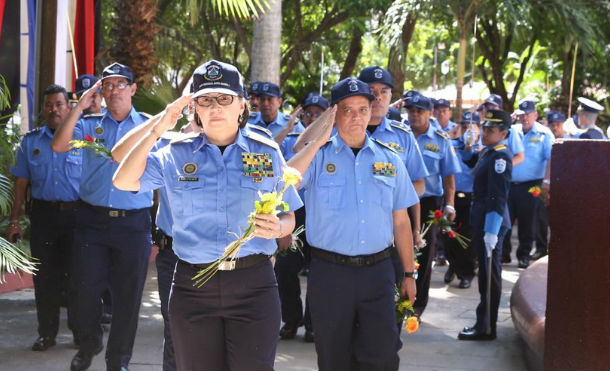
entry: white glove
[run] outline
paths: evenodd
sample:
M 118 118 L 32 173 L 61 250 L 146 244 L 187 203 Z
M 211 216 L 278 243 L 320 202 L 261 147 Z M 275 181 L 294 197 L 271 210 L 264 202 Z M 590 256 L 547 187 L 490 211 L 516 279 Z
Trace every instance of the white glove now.
M 486 232 L 483 239 L 485 244 L 487 254 L 488 258 L 492 256 L 492 252 L 495 248 L 498 241 L 498 236 L 494 234 Z

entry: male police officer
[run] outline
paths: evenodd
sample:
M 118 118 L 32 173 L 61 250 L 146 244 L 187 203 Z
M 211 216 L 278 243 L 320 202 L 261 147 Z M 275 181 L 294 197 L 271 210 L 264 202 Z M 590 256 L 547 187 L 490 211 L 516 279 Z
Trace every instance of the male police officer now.
M 56 344 L 56 337 L 58 330 L 62 291 L 68 292 L 67 305 L 69 327 L 73 330 L 75 344 L 79 344 L 74 315 L 74 294 L 69 281 L 71 276 L 73 236 L 76 220 L 75 215 L 81 171 L 81 150 L 73 150 L 67 153 L 57 154 L 51 151 L 50 143 L 57 128 L 70 112 L 67 92 L 62 86 L 51 85 L 44 90 L 43 113 L 45 120 L 44 125 L 26 134 L 16 152 L 17 163 L 10 171 L 16 176 L 13 206 L 7 232 L 8 240 L 14 242 L 16 238 L 22 238 L 23 233 L 18 223 L 19 212 L 25 199 L 27 185 L 31 185 L 32 200 L 31 225 L 31 239 L 30 244 L 32 256 L 39 260 L 38 271 L 34 278 L 34 284 L 39 336 L 32 346 L 32 350 L 43 351 Z
M 579 139 L 606 139 L 601 129 L 595 125 L 599 112 L 603 111 L 603 106 L 592 100 L 583 97 L 579 97 L 578 100 L 580 104 L 579 109 L 577 110 L 579 127 L 585 131 L 580 135 Z
M 274 137 L 278 135 L 289 123 L 291 119 L 291 115 L 283 114 L 279 111 L 282 103 L 281 92 L 279 86 L 270 82 L 261 82 L 259 89 L 259 102 L 260 114 L 253 117 L 251 115 L 248 121 L 251 124 L 261 126 L 270 130 Z M 304 129 L 300 123 L 297 123 L 294 130 L 303 131 Z
M 257 117 L 257 113 L 259 112 L 259 103 L 260 87 L 262 83 L 257 81 L 252 83 L 251 84 L 247 92 L 248 94 L 248 98 L 250 106 L 250 113 L 251 111 L 250 117 Z
M 430 123 L 430 118 L 433 108 L 431 100 L 420 94 L 415 94 L 406 102 L 410 124 L 424 159 L 429 176 L 425 178 L 425 193 L 420 197 L 421 215 L 427 218 L 430 212 L 441 208 L 451 221 L 455 218 L 454 198 L 455 192 L 455 185 L 454 174 L 460 171 L 460 165 L 447 133 Z M 416 315 L 421 316 L 427 304 L 431 276 L 432 262 L 435 257 L 438 228 L 432 227 L 426 236 L 427 246 L 419 251 L 423 253 L 418 257 L 419 265 L 417 284 L 418 297 L 414 305 Z
M 542 201 L 530 193 L 530 188 L 537 186 L 541 188 L 543 198 L 548 194 L 550 182 L 550 165 L 551 149 L 554 137 L 550 130 L 536 121 L 537 115 L 535 102 L 526 98 L 519 103 L 519 108 L 516 112 L 521 124 L 513 125 L 512 132 L 520 138 L 524 144 L 525 150 L 525 160 L 520 165 L 513 168 L 509 199 L 509 207 L 511 223 L 518 218 L 519 246 L 517 250 L 518 268 L 526 268 L 529 264 L 530 254 L 535 237 L 537 213 Z M 509 230 L 506 235 L 502 254 L 505 260 L 509 260 L 512 248 L 510 239 L 511 231 Z
M 99 79 L 92 75 L 88 74 L 84 74 L 79 76 L 76 81 L 76 93 L 79 100 L 82 95 L 85 92 L 95 84 Z M 102 97 L 99 89 L 92 94 L 91 105 L 83 110 L 83 114 L 93 114 L 102 112 Z
M 486 114 L 482 137 L 482 144 L 487 147 L 478 155 L 473 157 L 471 164 L 476 164 L 474 171 L 473 196 L 471 219 L 474 233 L 472 241 L 476 252 L 479 264 L 478 282 L 480 295 L 480 302 L 476 309 L 476 322 L 474 326 L 464 328 L 458 335 L 459 340 L 491 340 L 496 338 L 496 324 L 501 292 L 502 279 L 501 274 L 500 249 L 503 235 L 509 226 L 507 207 L 507 199 L 511 177 L 512 157 L 505 141 L 511 122 L 510 115 L 504 111 L 496 110 L 488 110 Z
M 151 217 L 149 209 L 152 204 L 152 192 L 136 194 L 119 190 L 112 185 L 112 177 L 118 164 L 87 151 L 83 155 L 83 171 L 80 189 L 79 227 L 75 236 L 76 258 L 79 264 L 78 311 L 78 323 L 81 334 L 81 348 L 72 360 L 71 371 L 85 370 L 90 366 L 93 356 L 103 350 L 99 298 L 109 283 L 113 297 L 113 319 L 106 352 L 107 370 L 125 370 L 131 357 L 137 327 L 138 315 L 151 247 Z M 57 152 L 70 151 L 70 139 L 90 139 L 110 149 L 122 136 L 147 119 L 143 114 L 136 112 L 131 103 L 137 88 L 130 67 L 114 62 L 103 70 L 102 79 L 85 92 L 67 119 L 59 128 L 52 142 L 52 149 Z M 92 95 L 100 86 L 108 109 L 104 114 L 87 115 L 79 120 L 80 113 L 91 104 Z
M 402 161 L 391 148 L 366 136 L 366 127 L 370 119 L 373 97 L 367 84 L 354 78 L 347 78 L 335 84 L 331 91 L 331 103 L 336 105 L 336 121 L 338 132 L 329 142 L 332 125 L 319 137 L 312 140 L 290 160 L 288 164 L 305 173 L 300 187 L 305 189 L 305 201 L 307 205 L 307 238 L 313 247 L 308 285 L 319 370 L 377 369 L 398 370 L 398 350 L 400 346 L 395 317 L 394 290 L 394 276 L 389 254 L 393 240 L 398 248 L 405 273 L 402 283 L 402 293 L 414 301 L 415 295 L 413 249 L 410 222 L 406 209 L 417 202 L 417 196 Z
M 434 116 L 437 120 L 439 124 L 441 129 L 450 134 L 455 133 L 456 131 L 457 124 L 450 119 L 452 114 L 450 102 L 446 99 L 439 99 L 433 101 L 434 107 Z

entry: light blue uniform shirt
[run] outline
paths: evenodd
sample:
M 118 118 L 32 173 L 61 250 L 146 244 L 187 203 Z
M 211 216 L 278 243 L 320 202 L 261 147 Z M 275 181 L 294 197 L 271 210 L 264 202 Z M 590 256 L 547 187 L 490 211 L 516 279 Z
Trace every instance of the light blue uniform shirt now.
M 455 174 L 455 184 L 457 192 L 472 193 L 473 191 L 473 184 L 474 178 L 473 173 L 473 169 L 469 168 L 464 162 L 464 160 L 468 161 L 472 156 L 472 152 L 479 152 L 484 148 L 480 145 L 475 143 L 475 144 L 470 151 L 464 151 L 465 144 L 463 134 L 461 137 L 452 140 L 452 143 L 460 161 L 461 172 Z
M 423 156 L 425 164 L 429 174 L 425 179 L 425 193 L 420 197 L 442 196 L 444 192 L 442 182 L 442 178 L 446 176 L 453 175 L 461 171 L 460 161 L 457 156 L 450 140 L 445 132 L 429 124 L 428 130 L 420 135 L 416 139 Z
M 172 236 L 172 228 L 173 222 L 171 213 L 170 209 L 170 205 L 166 190 L 163 186 L 159 190 L 159 204 L 157 210 L 155 225 L 168 236 Z M 170 143 L 170 139 L 161 137 L 153 148 L 154 151 L 158 151 L 166 146 Z
M 34 199 L 49 201 L 74 201 L 78 199 L 79 185 L 81 174 L 82 155 L 81 150 L 72 149 L 65 153 L 56 153 L 52 151 L 51 146 L 53 134 L 49 127 L 45 125 L 26 134 L 16 151 L 16 165 L 9 171 L 15 176 L 28 179 L 31 186 L 31 194 Z
M 421 153 L 414 136 L 410 128 L 397 122 L 384 117 L 380 124 L 370 136 L 377 139 L 393 148 L 397 153 L 404 163 L 411 181 L 415 181 L 426 177 L 429 175 L 427 170 Z
M 523 162 L 513 168 L 512 177 L 512 182 L 522 182 L 535 180 L 544 178 L 548 161 L 551 157 L 551 149 L 555 138 L 550 130 L 536 121 L 527 134 L 523 133 L 522 124 L 512 125 L 513 132 L 522 140 L 525 150 L 524 152 L 525 158 Z
M 319 150 L 305 173 L 301 186 L 305 191 L 305 202 L 307 206 L 306 225 L 307 240 L 313 246 L 329 251 L 351 256 L 376 253 L 392 245 L 393 239 L 393 211 L 407 208 L 419 202 L 417 195 L 402 161 L 395 152 L 379 144 L 367 136 L 363 147 L 356 156 L 337 134 Z M 375 163 L 381 169 L 388 169 L 388 171 L 379 170 L 374 174 Z
M 117 209 L 140 209 L 152 206 L 152 192 L 137 194 L 117 189 L 112 183 L 112 178 L 119 164 L 98 156 L 87 150 L 83 150 L 83 157 L 82 177 L 80 189 L 80 198 L 89 204 Z M 94 138 L 110 150 L 128 132 L 149 118 L 139 113 L 132 107 L 129 116 L 120 123 L 116 122 L 108 112 L 101 114 L 85 115 L 78 121 L 74 130 L 73 139 L 82 140 L 88 135 Z
M 254 209 L 254 202 L 259 199 L 258 192 L 267 193 L 275 189 L 280 190 L 283 184 L 279 182 L 285 162 L 276 143 L 269 139 L 253 132 L 239 130 L 235 142 L 227 147 L 222 155 L 217 146 L 209 143 L 204 134 L 193 135 L 187 139 L 174 142 L 158 151 L 149 154 L 145 171 L 140 180 L 140 192 L 147 192 L 154 189 L 165 187 L 167 193 L 173 224 L 171 234 L 173 238 L 173 249 L 179 258 L 193 264 L 210 263 L 221 257 L 227 245 L 237 239 L 236 234 L 241 235 L 248 226 L 249 215 Z M 241 246 L 238 257 L 242 257 L 254 254 L 273 254 L 277 247 L 274 239 L 255 238 Z M 271 161 L 272 176 L 268 177 L 247 176 L 243 156 L 252 158 L 253 154 L 258 160 L 254 160 L 258 165 L 263 164 L 259 160 Z M 289 205 L 290 211 L 300 208 L 302 203 L 294 188 L 290 187 L 284 194 L 284 199 Z
M 255 125 L 261 126 L 267 129 L 272 133 L 274 137 L 280 133 L 286 126 L 290 120 L 290 115 L 281 113 L 279 110 L 274 121 L 268 124 L 265 123 L 260 112 L 258 112 L 254 115 L 250 115 L 248 123 Z M 293 131 L 302 132 L 305 128 L 299 120 L 295 125 Z
M 449 119 L 447 126 L 444 128 L 441 127 L 440 122 L 439 124 L 437 120 L 438 127 L 442 129 L 443 131 L 448 132 L 452 130 L 457 124 L 454 122 L 450 120 Z

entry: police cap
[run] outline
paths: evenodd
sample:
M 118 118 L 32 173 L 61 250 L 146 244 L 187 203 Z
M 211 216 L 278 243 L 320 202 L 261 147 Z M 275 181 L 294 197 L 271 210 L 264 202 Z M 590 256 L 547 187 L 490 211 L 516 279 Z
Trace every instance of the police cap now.
M 390 72 L 378 66 L 370 66 L 363 69 L 359 74 L 358 79 L 364 82 L 369 84 L 374 83 L 381 83 L 393 88 L 393 83 L 392 76 Z
M 484 104 L 492 104 L 497 106 L 501 108 L 503 104 L 503 101 L 501 97 L 497 94 L 491 94 L 490 96 L 485 99 Z
M 131 83 L 133 83 L 133 74 L 131 70 L 128 66 L 116 62 L 111 64 L 104 69 L 102 73 L 102 80 L 111 77 L 122 77 L 126 79 Z
M 476 112 L 472 112 L 468 111 L 462 114 L 461 123 L 468 123 L 480 124 L 480 115 Z
M 83 94 L 84 92 L 90 88 L 99 80 L 96 76 L 89 74 L 84 74 L 79 76 L 76 80 L 75 85 L 76 89 L 75 93 L 79 96 Z M 99 88 L 98 91 L 99 93 Z
M 310 106 L 316 106 L 324 110 L 328 108 L 329 104 L 328 100 L 318 94 L 314 93 L 310 93 L 305 99 L 302 104 L 302 108 L 305 109 Z
M 579 108 L 586 112 L 594 113 L 598 113 L 602 111 L 603 111 L 604 107 L 592 100 L 582 97 L 578 97 L 578 101 L 580 104 Z
M 536 105 L 534 101 L 528 99 L 524 99 L 519 103 L 518 108 L 514 113 L 518 115 L 527 114 L 531 113 L 535 111 L 536 111 Z
M 560 112 L 555 110 L 552 110 L 547 113 L 546 118 L 547 116 L 547 121 L 549 124 L 555 122 L 563 122 L 567 119 L 566 118 L 564 114 Z
M 363 96 L 370 100 L 368 101 L 372 101 L 376 98 L 370 93 L 370 89 L 367 83 L 364 82 L 355 78 L 347 78 L 338 82 L 332 87 L 331 92 L 331 104 L 333 105 L 346 98 L 353 96 Z
M 435 100 L 437 99 L 433 100 L 434 108 L 441 107 L 445 107 L 450 108 L 451 105 L 450 104 L 449 100 L 440 98 L 442 99 Z
M 235 66 L 227 63 L 211 60 L 200 66 L 196 69 L 193 75 L 192 89 L 195 97 L 214 92 L 236 96 L 244 96 L 245 92 L 242 76 Z
M 280 88 L 277 84 L 270 82 L 261 82 L 258 90 L 258 94 L 261 95 L 265 95 L 273 97 L 281 97 L 281 92 Z
M 433 108 L 433 104 L 431 99 L 419 93 L 414 93 L 410 98 L 406 100 L 406 106 L 407 108 L 411 107 L 415 107 L 420 109 L 425 110 L 431 111 Z
M 493 109 L 486 112 L 485 121 L 482 126 L 485 127 L 492 127 L 496 126 L 503 130 L 507 130 L 511 125 L 512 120 L 510 114 L 504 111 L 500 110 L 495 110 Z

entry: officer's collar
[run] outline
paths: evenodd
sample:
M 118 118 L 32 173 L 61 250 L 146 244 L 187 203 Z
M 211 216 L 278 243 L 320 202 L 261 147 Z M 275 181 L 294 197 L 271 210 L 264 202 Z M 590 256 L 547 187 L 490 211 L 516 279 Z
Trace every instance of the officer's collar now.
M 345 148 L 349 149 L 350 147 L 344 142 L 339 133 L 336 134 L 336 135 L 331 138 L 332 146 L 335 152 L 335 153 L 339 153 L 343 148 Z M 365 140 L 361 150 L 368 148 L 375 152 L 375 148 L 371 139 L 368 134 L 365 133 Z
M 433 123 L 431 120 L 429 123 L 429 126 L 425 133 L 422 133 L 425 135 L 429 137 L 430 138 L 434 138 L 435 132 L 437 130 L 439 130 Z
M 278 110 L 277 110 L 275 119 L 272 121 L 268 123 L 265 122 L 262 116 L 262 112 L 259 116 L 259 121 L 267 126 L 267 127 L 275 123 L 280 123 L 280 119 L 283 114 Z
M 247 141 L 242 130 L 238 129 L 237 134 L 235 141 L 226 147 L 236 144 L 246 152 L 249 152 L 249 146 Z M 203 134 L 195 139 L 200 142 L 196 144 L 193 152 L 197 152 L 202 148 L 207 145 L 214 145 L 210 143 L 206 135 Z
M 378 128 L 374 131 L 376 132 L 377 130 L 388 131 L 393 132 L 394 131 L 390 124 L 393 121 L 384 116 L 381 121 Z
M 41 137 L 42 135 L 46 135 L 52 138 L 54 134 L 48 125 L 49 124 L 45 124 L 45 125 L 41 127 L 40 133 Z
M 120 123 L 126 122 L 129 118 L 134 123 L 138 116 L 138 113 L 133 106 L 132 106 L 128 116 Z M 103 121 L 107 118 L 111 120 L 113 122 L 117 124 L 121 124 L 116 120 L 115 120 L 108 110 L 106 110 L 102 119 Z

